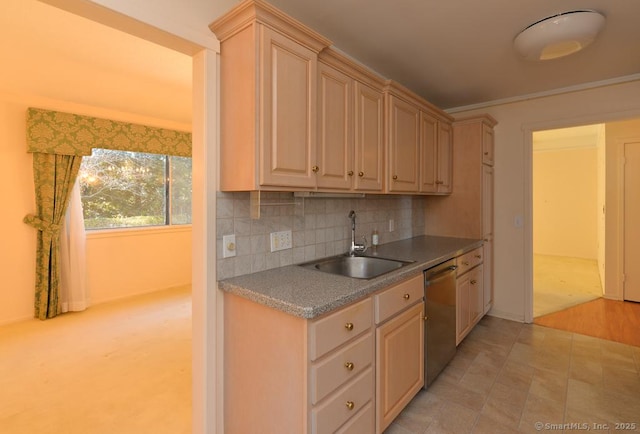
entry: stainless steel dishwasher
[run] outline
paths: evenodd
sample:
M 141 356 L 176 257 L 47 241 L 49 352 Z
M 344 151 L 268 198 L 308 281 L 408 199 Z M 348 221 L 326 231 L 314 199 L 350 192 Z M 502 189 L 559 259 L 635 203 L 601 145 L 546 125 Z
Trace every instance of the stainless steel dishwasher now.
M 455 260 L 452 259 L 424 271 L 425 283 L 425 359 L 425 382 L 424 389 L 428 387 L 454 356 L 456 352 L 456 269 Z

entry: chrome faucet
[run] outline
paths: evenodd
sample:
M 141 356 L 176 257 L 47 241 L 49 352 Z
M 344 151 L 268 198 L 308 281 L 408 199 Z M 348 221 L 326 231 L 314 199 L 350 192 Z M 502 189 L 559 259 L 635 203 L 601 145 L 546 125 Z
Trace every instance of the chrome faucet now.
M 354 210 L 351 210 L 348 216 L 349 219 L 351 219 L 351 242 L 348 254 L 350 256 L 354 256 L 358 253 L 364 253 L 367 247 L 366 244 L 366 237 L 363 236 L 363 243 L 359 244 L 355 242 L 356 218 L 356 214 Z

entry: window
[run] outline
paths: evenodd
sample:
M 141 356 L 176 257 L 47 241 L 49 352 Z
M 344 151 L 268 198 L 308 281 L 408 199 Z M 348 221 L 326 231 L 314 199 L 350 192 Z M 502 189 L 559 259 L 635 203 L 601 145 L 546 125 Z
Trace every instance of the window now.
M 191 158 L 123 151 L 100 149 L 93 149 L 92 155 L 83 158 L 79 178 L 85 223 L 85 229 L 95 229 L 186 224 L 191 224 L 191 194 L 192 190 L 191 169 Z

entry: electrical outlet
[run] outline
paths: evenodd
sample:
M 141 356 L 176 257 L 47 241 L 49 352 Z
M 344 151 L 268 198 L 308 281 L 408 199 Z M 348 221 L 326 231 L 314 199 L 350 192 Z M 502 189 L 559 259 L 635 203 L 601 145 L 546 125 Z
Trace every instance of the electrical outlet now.
M 234 257 L 236 256 L 236 245 L 235 234 L 230 234 L 232 235 L 227 235 L 223 236 L 223 258 Z
M 275 232 L 270 233 L 270 244 L 271 246 L 270 251 L 273 252 L 292 248 L 292 233 L 290 229 L 285 231 Z

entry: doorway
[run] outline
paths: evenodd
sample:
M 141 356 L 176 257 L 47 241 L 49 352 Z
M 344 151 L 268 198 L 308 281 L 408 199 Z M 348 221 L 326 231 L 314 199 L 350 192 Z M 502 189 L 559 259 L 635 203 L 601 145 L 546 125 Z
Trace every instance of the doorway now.
M 605 184 L 605 132 L 604 123 L 584 126 L 533 132 L 532 153 L 533 258 L 533 317 L 536 318 L 602 297 L 604 284 Z

